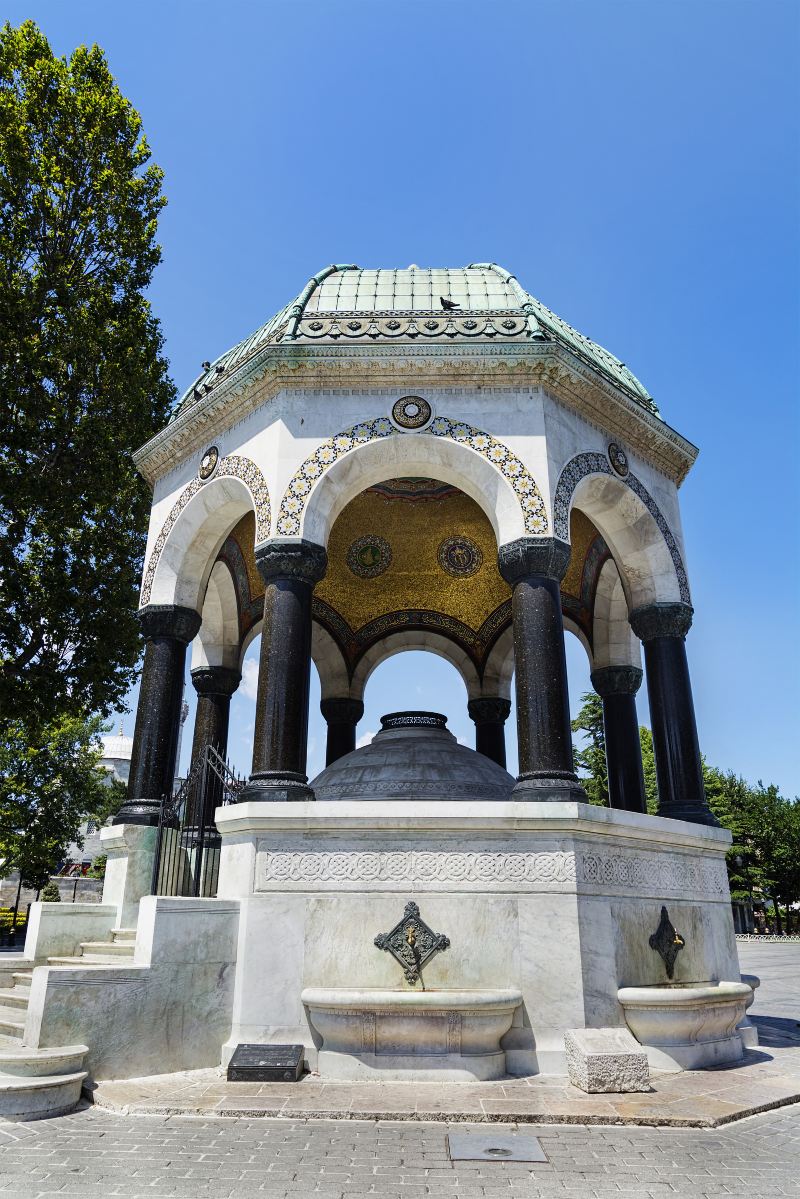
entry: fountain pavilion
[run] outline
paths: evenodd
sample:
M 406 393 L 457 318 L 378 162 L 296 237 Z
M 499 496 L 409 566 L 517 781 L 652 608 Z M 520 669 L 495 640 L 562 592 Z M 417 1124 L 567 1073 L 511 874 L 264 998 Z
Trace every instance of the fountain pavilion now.
M 307 1067 L 334 1078 L 483 1078 L 565 1072 L 585 1030 L 600 1030 L 612 1048 L 623 1034 L 652 1068 L 676 1070 L 738 1059 L 749 1036 L 741 1022 L 753 991 L 740 981 L 725 865 L 729 834 L 718 827 L 705 799 L 685 641 L 693 619 L 677 492 L 698 451 L 666 422 L 647 390 L 620 360 L 573 329 L 494 263 L 454 269 L 328 267 L 255 333 L 203 367 L 166 426 L 136 454 L 136 465 L 154 489 L 139 612 L 146 645 L 126 804 L 102 837 L 109 861 L 103 905 L 35 907 L 20 974 L 18 1075 L 38 1069 L 41 1110 L 68 1107 L 83 1077 L 117 1078 L 225 1064 L 238 1045 L 300 1045 Z M 408 649 L 430 651 L 450 661 L 465 682 L 476 750 L 458 745 L 436 712 L 391 713 L 371 745 L 355 749 L 366 684 L 382 660 Z M 564 646 L 565 629 L 583 643 L 604 711 L 610 808 L 589 806 L 573 763 Z M 248 644 L 262 634 L 252 771 L 241 788 L 224 771 L 230 703 Z M 198 698 L 190 779 L 207 780 L 199 806 L 170 802 L 187 656 Z M 635 698 L 644 658 L 660 801 L 657 816 L 646 812 Z M 326 768 L 316 780 L 305 774 L 311 661 L 318 670 L 328 731 Z M 514 687 L 520 772 L 507 774 L 504 736 Z M 14 1101 L 31 1103 L 26 1075 Z

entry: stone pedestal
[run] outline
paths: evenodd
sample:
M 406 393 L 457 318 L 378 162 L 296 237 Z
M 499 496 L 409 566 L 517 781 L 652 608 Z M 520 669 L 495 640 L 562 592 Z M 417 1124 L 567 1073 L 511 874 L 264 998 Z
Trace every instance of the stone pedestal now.
M 116 905 L 118 913 L 115 928 L 134 928 L 137 923 L 140 898 L 151 894 L 153 868 L 157 835 L 157 828 L 139 825 L 114 825 L 101 829 L 101 843 L 107 859 L 102 902 L 106 905 Z
M 374 945 L 375 936 L 396 926 L 409 899 L 418 904 L 422 920 L 451 942 L 422 968 L 426 992 L 517 990 L 522 995 L 518 1021 L 502 1039 L 508 1074 L 566 1073 L 564 1032 L 578 1027 L 626 1027 L 617 993 L 621 986 L 657 985 L 667 981 L 663 961 L 648 943 L 659 924 L 662 903 L 687 942 L 675 965 L 676 980 L 703 978 L 739 979 L 725 863 L 728 831 L 576 803 L 357 801 L 318 801 L 308 803 L 245 803 L 218 810 L 217 821 L 222 840 L 219 897 L 240 900 L 239 950 L 230 1049 L 242 1042 L 303 1043 L 312 1070 L 320 1042 L 301 998 L 305 989 L 414 992 L 397 961 Z
M 569 1029 L 564 1036 L 569 1080 L 571 1084 L 588 1093 L 613 1093 L 646 1092 L 650 1090 L 649 1068 L 645 1051 L 628 1030 L 616 1028 L 596 1029 Z

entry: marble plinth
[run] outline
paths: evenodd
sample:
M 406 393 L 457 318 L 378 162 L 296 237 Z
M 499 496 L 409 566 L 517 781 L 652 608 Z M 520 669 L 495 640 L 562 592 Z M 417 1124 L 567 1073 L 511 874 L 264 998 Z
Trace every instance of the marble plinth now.
M 313 1029 L 322 1040 L 318 1050 L 318 1071 L 323 1078 L 354 1080 L 374 1078 L 413 1081 L 487 1081 L 505 1076 L 506 1070 L 505 1054 L 499 1042 L 509 1030 L 523 997 L 518 990 L 417 991 L 307 988 L 301 994 Z
M 358 801 L 243 804 L 217 809 L 216 818 L 221 837 L 219 897 L 239 902 L 239 938 L 231 1031 L 223 1056 L 224 1063 L 238 1043 L 304 1043 L 309 1069 L 317 1069 L 320 1036 L 301 997 L 308 989 L 412 992 L 397 961 L 374 945 L 375 936 L 396 926 L 409 899 L 418 904 L 422 919 L 451 945 L 422 969 L 426 992 L 518 990 L 522 997 L 514 1022 L 503 1038 L 507 1074 L 566 1074 L 564 1035 L 569 1028 L 626 1028 L 619 987 L 657 985 L 665 981 L 664 963 L 649 944 L 664 904 L 686 943 L 676 963 L 676 979 L 739 978 L 725 861 L 730 834 L 720 829 L 573 802 Z

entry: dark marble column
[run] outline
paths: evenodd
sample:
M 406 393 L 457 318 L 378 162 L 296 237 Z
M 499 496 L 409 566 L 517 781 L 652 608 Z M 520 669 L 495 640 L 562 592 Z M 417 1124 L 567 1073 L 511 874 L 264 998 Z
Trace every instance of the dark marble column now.
M 591 684 L 603 702 L 603 712 L 610 807 L 623 810 L 646 812 L 646 803 L 637 711 L 635 697 L 642 680 L 642 672 L 638 667 L 620 665 L 601 668 L 591 672 Z
M 195 610 L 173 605 L 150 605 L 140 611 L 139 618 L 146 641 L 126 801 L 114 819 L 113 824 L 158 825 L 161 796 L 173 792 L 177 748 L 183 690 L 186 647 L 200 629 L 201 617 Z
M 691 625 L 693 612 L 689 605 L 677 602 L 655 604 L 635 609 L 629 616 L 634 633 L 643 641 L 659 800 L 659 815 L 710 825 L 720 824 L 708 807 L 704 791 L 702 767 L 684 638 Z
M 573 800 L 587 802 L 586 795 L 574 771 L 560 588 L 559 584 L 569 564 L 570 546 L 556 538 L 529 538 L 525 537 L 500 547 L 498 561 L 500 572 L 512 588 L 512 603 L 520 774 L 513 795 L 518 799 L 552 801 Z
M 498 697 L 480 697 L 468 701 L 468 712 L 476 727 L 476 750 L 494 761 L 502 767 L 506 767 L 505 723 L 510 713 L 511 707 L 510 700 Z
M 240 802 L 255 800 L 275 801 L 313 799 L 313 793 L 307 784 L 306 766 L 312 626 L 311 607 L 313 588 L 324 575 L 328 558 L 323 547 L 302 539 L 274 539 L 256 548 L 256 562 L 265 584 L 264 610 L 257 700 L 252 774 L 240 797 Z
M 321 712 L 327 723 L 326 766 L 354 750 L 356 745 L 356 727 L 364 712 L 363 701 L 344 697 L 334 697 L 321 700 L 320 706 Z
M 241 682 L 240 670 L 219 666 L 204 666 L 191 671 L 192 683 L 198 695 L 191 760 L 193 767 L 206 745 L 210 745 L 225 759 L 227 752 L 228 730 L 231 698 Z

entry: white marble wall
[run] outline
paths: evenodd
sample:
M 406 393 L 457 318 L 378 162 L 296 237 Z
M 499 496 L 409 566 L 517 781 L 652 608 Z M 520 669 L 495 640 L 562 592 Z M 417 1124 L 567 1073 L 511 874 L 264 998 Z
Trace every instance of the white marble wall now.
M 659 983 L 667 979 L 661 960 L 648 944 L 664 902 L 687 943 L 676 964 L 676 981 L 739 978 L 724 859 L 727 832 L 641 815 L 572 804 L 513 804 L 314 803 L 310 804 L 247 804 L 217 812 L 223 840 L 219 892 L 242 902 L 231 1048 L 241 1040 L 304 1040 L 313 1064 L 314 1042 L 299 997 L 304 987 L 406 988 L 398 963 L 373 945 L 374 936 L 395 926 L 409 898 L 417 902 L 428 925 L 450 937 L 451 947 L 434 958 L 424 971 L 426 988 L 518 987 L 524 995 L 523 1027 L 511 1031 L 509 1068 L 519 1072 L 564 1072 L 564 1029 L 625 1023 L 616 995 L 620 985 Z

